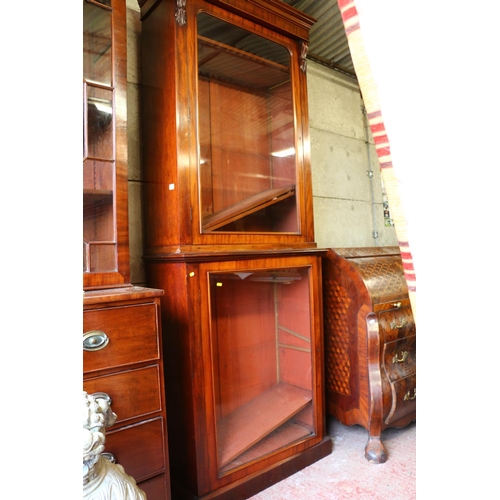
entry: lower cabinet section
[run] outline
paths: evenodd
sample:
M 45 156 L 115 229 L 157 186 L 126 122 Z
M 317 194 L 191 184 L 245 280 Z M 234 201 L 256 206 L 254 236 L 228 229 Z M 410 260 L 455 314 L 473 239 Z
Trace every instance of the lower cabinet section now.
M 327 412 L 346 425 L 360 424 L 368 430 L 369 437 L 364 456 L 372 463 L 384 463 L 387 459 L 387 452 L 381 440 L 381 432 L 388 427 L 402 427 L 416 419 L 416 330 L 408 295 L 401 258 L 398 247 L 330 249 L 323 260 L 323 299 L 324 303 L 326 406 Z
M 114 425 L 106 430 L 105 453 L 127 473 L 147 495 L 148 500 L 167 500 L 171 499 L 166 416 L 160 312 L 160 298 L 164 292 L 160 290 L 132 286 L 120 289 L 84 292 L 83 391 L 111 400 L 111 407 L 117 418 Z
M 187 256 L 178 261 L 168 259 L 148 262 L 148 278 L 153 286 L 165 289 L 170 299 L 162 302 L 169 430 L 169 444 L 172 466 L 173 498 L 243 500 L 330 453 L 333 444 L 325 434 L 323 367 L 323 341 L 321 319 L 321 257 L 315 253 L 303 255 L 246 256 L 228 260 L 208 255 L 193 261 Z

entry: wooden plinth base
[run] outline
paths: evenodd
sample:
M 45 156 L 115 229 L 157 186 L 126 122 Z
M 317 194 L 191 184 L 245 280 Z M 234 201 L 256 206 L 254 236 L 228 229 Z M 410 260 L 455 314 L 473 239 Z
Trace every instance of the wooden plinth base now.
M 174 481 L 172 481 L 172 500 L 244 500 L 275 484 L 321 459 L 329 455 L 332 451 L 333 444 L 330 437 L 325 437 L 320 443 L 286 460 L 277 463 L 267 468 L 218 490 L 209 493 L 209 494 L 199 497 L 184 489 Z

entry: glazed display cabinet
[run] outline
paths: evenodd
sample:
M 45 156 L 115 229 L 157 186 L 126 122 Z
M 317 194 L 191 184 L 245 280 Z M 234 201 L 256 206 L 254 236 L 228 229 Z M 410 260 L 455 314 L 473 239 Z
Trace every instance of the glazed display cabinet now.
M 83 5 L 83 278 L 83 387 L 87 393 L 110 400 L 118 419 L 106 437 L 105 451 L 132 476 L 151 499 L 166 500 L 170 499 L 170 487 L 161 329 L 160 302 L 164 290 L 135 286 L 130 283 L 128 220 L 126 71 L 127 67 L 126 38 L 126 0 L 84 0 Z
M 129 283 L 129 259 L 128 236 L 126 102 L 126 48 L 125 3 L 117 0 L 83 1 L 83 102 L 84 106 L 83 149 L 83 277 L 85 289 L 104 288 L 123 285 Z
M 323 387 L 321 255 L 314 241 L 306 79 L 307 33 L 315 20 L 278 0 L 142 0 L 141 5 L 142 35 L 142 127 L 145 188 L 145 258 L 148 286 L 165 290 L 162 311 L 173 498 L 225 498 L 233 500 L 246 498 L 332 452 L 332 441 L 326 436 Z

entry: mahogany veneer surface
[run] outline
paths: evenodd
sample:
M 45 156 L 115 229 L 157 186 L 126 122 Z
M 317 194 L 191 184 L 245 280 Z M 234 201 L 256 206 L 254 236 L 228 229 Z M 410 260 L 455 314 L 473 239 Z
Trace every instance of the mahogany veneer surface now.
M 93 351 L 83 350 L 83 390 L 90 394 L 105 393 L 111 398 L 111 406 L 117 417 L 115 424 L 106 431 L 105 452 L 112 454 L 118 464 L 122 465 L 127 473 L 137 481 L 139 488 L 149 491 L 151 500 L 170 500 L 170 484 L 166 418 L 160 313 L 160 298 L 163 294 L 162 290 L 130 286 L 117 289 L 84 292 L 83 333 L 102 332 L 109 338 L 108 344 L 101 349 Z

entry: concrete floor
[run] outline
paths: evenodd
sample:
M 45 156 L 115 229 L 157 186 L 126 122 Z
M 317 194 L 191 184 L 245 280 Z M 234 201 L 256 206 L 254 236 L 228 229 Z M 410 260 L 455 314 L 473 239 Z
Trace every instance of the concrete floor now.
M 364 458 L 364 449 L 368 435 L 366 430 L 360 426 L 346 427 L 333 418 L 327 417 L 328 434 L 333 438 L 333 449 L 332 454 L 252 497 L 253 500 L 416 500 L 416 422 L 402 429 L 387 428 L 381 435 L 389 456 L 385 464 L 371 464 Z

